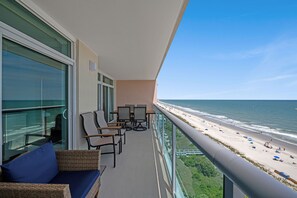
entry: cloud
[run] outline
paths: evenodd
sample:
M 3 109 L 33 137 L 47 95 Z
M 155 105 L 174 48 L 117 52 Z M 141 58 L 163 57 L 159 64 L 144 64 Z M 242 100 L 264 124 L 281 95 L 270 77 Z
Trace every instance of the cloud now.
M 222 60 L 237 60 L 253 58 L 258 56 L 262 56 L 266 51 L 266 49 L 260 48 L 256 49 L 254 49 L 240 52 L 228 53 L 223 53 L 215 55 L 211 58 Z
M 265 78 L 253 80 L 248 82 L 248 83 L 252 83 L 265 82 L 269 82 L 283 80 L 295 77 L 297 77 L 297 74 L 287 74 L 285 75 L 279 75 Z
M 262 62 L 264 62 L 271 59 L 270 58 L 274 55 L 279 54 L 285 54 L 290 55 L 288 56 L 294 55 L 294 61 L 297 62 L 296 57 L 297 42 L 297 38 L 280 38 L 282 39 L 277 39 L 274 41 L 265 45 L 256 47 L 256 48 L 241 51 L 237 52 L 227 53 L 221 53 L 213 56 L 211 57 L 215 59 L 226 60 L 240 60 L 254 58 L 261 58 Z

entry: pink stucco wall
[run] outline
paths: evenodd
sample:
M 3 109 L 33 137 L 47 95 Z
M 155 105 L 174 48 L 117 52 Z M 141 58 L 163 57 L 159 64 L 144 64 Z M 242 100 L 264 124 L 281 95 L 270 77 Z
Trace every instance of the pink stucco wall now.
M 156 95 L 156 80 L 120 80 L 116 81 L 116 106 L 121 106 L 127 104 L 147 104 L 148 109 L 152 109 L 153 105 L 153 104 L 156 100 L 157 96 Z

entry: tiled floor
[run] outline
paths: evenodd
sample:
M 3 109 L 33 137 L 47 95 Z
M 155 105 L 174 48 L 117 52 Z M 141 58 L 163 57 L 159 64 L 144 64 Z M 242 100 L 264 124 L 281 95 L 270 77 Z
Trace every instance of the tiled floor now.
M 101 160 L 101 164 L 107 166 L 102 176 L 100 191 L 100 198 L 151 198 L 170 197 L 167 178 L 166 176 L 164 166 L 162 166 L 162 159 L 153 135 L 152 129 L 143 132 L 129 131 L 127 133 L 127 143 L 123 147 L 123 152 L 119 155 L 117 153 L 117 164 L 116 168 L 113 168 L 113 154 L 106 155 L 102 155 Z

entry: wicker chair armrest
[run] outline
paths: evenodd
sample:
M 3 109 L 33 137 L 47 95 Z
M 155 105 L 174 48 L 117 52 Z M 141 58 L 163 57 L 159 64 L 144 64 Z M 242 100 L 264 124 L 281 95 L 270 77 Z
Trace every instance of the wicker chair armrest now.
M 63 151 L 56 151 L 56 155 L 58 163 L 59 169 L 61 171 L 73 171 L 94 170 L 100 170 L 100 161 L 101 151 L 99 150 L 67 150 Z
M 58 198 L 64 198 L 71 197 L 69 186 L 68 184 L 40 184 L 20 183 L 14 183 L 0 182 L 0 196 L 4 198 L 36 198 L 34 197 L 43 198 L 53 197 Z

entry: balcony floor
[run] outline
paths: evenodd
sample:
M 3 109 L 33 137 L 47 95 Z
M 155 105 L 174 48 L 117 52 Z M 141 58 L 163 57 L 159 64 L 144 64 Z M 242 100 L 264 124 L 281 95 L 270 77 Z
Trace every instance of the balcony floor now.
M 127 143 L 123 147 L 123 152 L 119 155 L 117 153 L 117 163 L 116 168 L 113 168 L 113 154 L 102 155 L 101 160 L 101 164 L 107 166 L 102 176 L 100 191 L 100 198 L 115 198 L 119 197 L 124 198 L 150 198 L 171 197 L 170 192 L 169 184 L 161 155 L 157 144 L 156 144 L 152 130 L 148 130 L 143 132 L 129 131 L 127 133 Z M 105 148 L 102 152 L 106 151 Z

